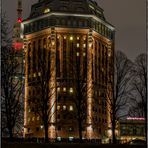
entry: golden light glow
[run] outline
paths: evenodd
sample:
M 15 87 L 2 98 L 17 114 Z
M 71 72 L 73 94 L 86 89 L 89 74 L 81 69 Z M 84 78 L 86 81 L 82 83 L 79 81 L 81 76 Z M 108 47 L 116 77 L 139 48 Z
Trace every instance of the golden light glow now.
M 59 88 L 58 86 L 57 91 L 60 92 L 60 87 Z
M 91 126 L 90 124 L 87 128 L 87 138 L 92 139 L 93 137 L 92 138 L 93 132 L 92 124 Z
M 77 48 L 81 47 L 80 46 L 78 42 L 77 44 Z
M 79 56 L 79 52 L 77 52 L 76 55 Z
M 63 91 L 66 92 L 66 87 L 65 88 L 64 86 Z
M 69 92 L 70 90 L 70 93 L 73 93 L 73 88 L 70 88 Z
M 78 41 L 80 39 L 78 35 L 77 38 Z
M 41 76 L 41 72 L 38 72 L 38 76 Z
M 65 39 L 68 37 L 64 36 L 64 40 Z
M 41 119 L 39 118 L 41 117 L 37 116 L 37 120 Z
M 52 41 L 52 46 L 56 45 L 55 44 L 55 41 Z
M 36 73 L 35 74 L 34 72 L 33 77 L 36 77 Z
M 93 47 L 92 46 L 92 43 L 89 43 L 89 48 Z
M 60 110 L 60 106 L 58 104 L 57 109 L 58 110 Z
M 52 124 L 49 128 L 49 137 L 51 138 L 55 138 L 56 136 L 55 130 L 55 126 L 53 125 Z
M 73 41 L 73 36 L 70 36 L 70 40 Z
M 66 105 L 63 105 L 63 110 L 66 110 Z
M 73 111 L 73 106 L 71 105 L 69 109 L 71 111 Z
M 47 8 L 44 10 L 44 14 L 50 12 L 50 10 L 51 9 Z
M 86 44 L 84 42 L 83 47 L 86 48 Z
M 83 56 L 86 56 L 86 53 L 84 51 Z

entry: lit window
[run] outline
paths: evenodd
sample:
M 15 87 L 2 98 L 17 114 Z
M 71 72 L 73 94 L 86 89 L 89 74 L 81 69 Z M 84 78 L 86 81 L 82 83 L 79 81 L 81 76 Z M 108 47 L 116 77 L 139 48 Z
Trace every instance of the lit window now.
M 38 72 L 38 76 L 41 76 L 41 74 L 42 73 Z
M 34 121 L 35 117 L 32 117 L 32 121 Z
M 66 39 L 66 36 L 64 36 L 64 39 Z
M 73 39 L 73 37 L 71 35 L 70 38 L 71 42 Z
M 43 125 L 41 125 L 40 128 L 43 129 Z
M 66 110 L 66 105 L 63 105 L 63 110 Z
M 57 109 L 58 110 L 60 110 L 60 106 L 58 104 Z
M 69 110 L 72 111 L 73 111 L 73 106 L 71 104 Z
M 47 7 L 44 11 L 44 13 L 46 13 L 50 12 L 50 9 L 48 8 Z
M 61 137 L 57 137 L 57 140 L 60 141 L 61 141 Z
M 69 141 L 73 141 L 74 138 L 73 137 L 69 137 Z
M 60 91 L 60 87 L 58 87 L 57 89 L 58 93 Z
M 77 41 L 78 40 L 81 38 L 77 37 Z
M 66 87 L 65 88 L 64 86 L 63 91 L 66 92 Z
M 83 44 L 83 47 L 86 48 L 86 44 Z
M 83 37 L 84 42 L 86 39 L 86 37 Z
M 28 111 L 29 112 L 32 110 L 29 108 Z
M 76 55 L 79 56 L 79 52 L 77 52 Z
M 36 77 L 36 73 L 35 74 L 34 72 L 33 77 Z
M 38 116 L 37 119 L 38 120 L 41 118 Z
M 73 88 L 70 88 L 69 92 L 70 90 L 70 93 L 73 93 Z
M 83 56 L 86 56 L 86 53 L 84 51 Z
M 81 47 L 80 46 L 78 42 L 77 44 L 77 48 Z

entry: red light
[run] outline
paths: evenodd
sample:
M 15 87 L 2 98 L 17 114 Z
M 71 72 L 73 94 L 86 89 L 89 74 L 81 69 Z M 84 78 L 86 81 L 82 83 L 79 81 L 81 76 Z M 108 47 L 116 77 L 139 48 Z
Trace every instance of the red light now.
M 20 24 L 22 22 L 22 18 L 18 18 L 17 22 L 18 21 Z
M 14 50 L 15 49 L 19 50 L 22 49 L 23 45 L 23 44 L 24 43 L 17 42 L 13 43 Z

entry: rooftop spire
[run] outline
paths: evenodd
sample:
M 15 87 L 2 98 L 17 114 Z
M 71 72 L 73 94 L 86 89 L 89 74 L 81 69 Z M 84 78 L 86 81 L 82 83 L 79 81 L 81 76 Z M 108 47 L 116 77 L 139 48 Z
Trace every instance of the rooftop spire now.
M 18 15 L 17 18 L 18 16 L 17 20 L 20 24 L 22 21 L 22 0 L 18 0 L 18 3 L 17 14 Z

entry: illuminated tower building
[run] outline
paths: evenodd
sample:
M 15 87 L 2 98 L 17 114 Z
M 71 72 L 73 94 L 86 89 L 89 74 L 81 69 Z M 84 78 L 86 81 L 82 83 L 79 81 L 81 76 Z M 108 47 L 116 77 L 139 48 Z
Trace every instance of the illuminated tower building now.
M 80 69 L 86 78 L 82 83 L 86 84 L 85 109 L 86 117 L 83 123 L 83 138 L 94 139 L 92 138 L 98 139 L 105 136 L 107 128 L 110 127 L 109 113 L 108 112 L 107 96 L 106 92 L 108 92 L 113 78 L 113 67 L 114 45 L 114 33 L 115 31 L 113 26 L 107 22 L 104 16 L 103 11 L 97 4 L 97 3 L 91 0 L 38 0 L 40 1 L 32 6 L 30 15 L 23 23 L 25 43 L 25 84 L 25 112 L 24 121 L 25 119 L 24 128 L 25 126 L 24 135 L 26 137 L 43 137 L 44 130 L 41 124 L 39 117 L 34 114 L 30 109 L 30 105 L 28 101 L 29 98 L 34 98 L 39 95 L 41 90 L 38 89 L 35 82 L 39 80 L 41 74 L 38 68 L 40 59 L 43 52 L 46 58 L 49 53 L 53 53 L 54 57 L 46 59 L 52 63 L 53 71 L 52 80 L 57 92 L 55 94 L 52 101 L 57 100 L 54 117 L 54 130 L 49 128 L 49 137 L 52 138 L 58 137 L 65 138 L 73 137 L 78 139 L 78 130 L 77 121 L 75 116 L 76 108 L 71 98 L 76 99 L 74 97 L 75 93 L 74 82 L 75 69 L 77 61 L 79 61 Z M 46 52 L 43 51 L 46 49 Z

